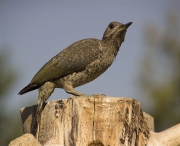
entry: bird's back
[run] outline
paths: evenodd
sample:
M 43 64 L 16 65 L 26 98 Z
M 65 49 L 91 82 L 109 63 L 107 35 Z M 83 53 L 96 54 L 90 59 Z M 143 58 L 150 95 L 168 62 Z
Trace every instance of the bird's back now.
M 47 62 L 36 74 L 31 81 L 31 82 L 28 86 L 30 87 L 28 88 L 23 88 L 26 90 L 21 89 L 20 94 L 23 93 L 23 94 L 32 90 L 36 89 L 42 85 L 44 83 L 51 80 L 62 77 L 77 71 L 81 70 L 86 67 L 86 66 L 92 62 L 97 59 L 101 51 L 100 47 L 100 40 L 96 39 L 88 38 L 90 39 L 86 39 L 78 41 L 74 43 L 62 51 Z

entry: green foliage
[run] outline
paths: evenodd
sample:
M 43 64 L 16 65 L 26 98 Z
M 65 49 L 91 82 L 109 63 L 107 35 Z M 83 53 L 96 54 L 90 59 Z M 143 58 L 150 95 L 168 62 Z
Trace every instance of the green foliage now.
M 13 111 L 10 113 L 8 113 L 6 112 L 8 107 L 7 103 L 7 95 L 9 91 L 10 91 L 13 84 L 15 83 L 17 75 L 16 76 L 16 71 L 10 66 L 8 60 L 9 62 L 8 57 L 10 57 L 9 52 L 7 52 L 7 49 L 3 49 L 0 53 L 0 145 L 8 145 L 10 141 L 16 138 L 22 134 L 22 128 L 21 123 L 20 123 L 18 118 L 13 115 L 15 115 Z
M 155 127 L 156 131 L 161 131 L 170 127 L 180 122 L 180 26 L 179 20 L 174 14 L 169 14 L 165 23 L 165 28 L 158 26 L 149 25 L 146 29 L 145 37 L 146 47 L 148 47 L 148 51 L 144 57 L 141 65 L 140 74 L 139 78 L 140 86 L 147 96 L 146 98 L 150 97 L 153 102 L 153 107 L 147 111 L 155 118 Z
M 0 98 L 3 98 L 3 95 L 7 92 L 9 87 L 11 86 L 15 79 L 15 72 L 13 71 L 11 70 L 13 69 L 7 68 L 6 64 L 7 66 L 7 59 L 6 59 L 8 55 L 7 56 L 7 51 L 3 50 L 1 50 L 0 55 L 0 90 L 1 88 L 0 93 Z

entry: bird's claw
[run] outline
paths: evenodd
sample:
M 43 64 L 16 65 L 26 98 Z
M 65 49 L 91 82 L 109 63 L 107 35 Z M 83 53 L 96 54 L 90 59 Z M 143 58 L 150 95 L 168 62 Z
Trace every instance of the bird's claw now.
M 99 96 L 103 97 L 101 96 L 106 97 L 106 95 L 102 93 L 98 94 L 95 94 L 91 95 L 95 98 L 98 98 Z
M 78 98 L 78 96 L 71 96 L 67 98 L 67 102 L 69 102 L 71 100 Z
M 83 96 L 87 97 L 89 95 L 83 94 L 81 94 L 77 96 L 71 96 L 67 98 L 67 102 L 71 101 L 69 100 L 74 100 L 75 99 L 85 97 Z

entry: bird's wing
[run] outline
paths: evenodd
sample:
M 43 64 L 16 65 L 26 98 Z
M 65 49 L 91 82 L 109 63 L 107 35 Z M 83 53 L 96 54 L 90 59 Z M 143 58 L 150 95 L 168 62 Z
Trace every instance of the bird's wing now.
M 37 73 L 32 80 L 31 83 L 40 84 L 38 85 L 42 84 L 47 81 L 64 76 L 74 72 L 76 72 L 83 69 L 84 68 L 89 64 L 95 60 L 97 59 L 101 52 L 101 49 L 99 45 L 100 40 L 94 39 L 86 39 L 74 43 L 61 52 L 55 56 L 44 65 Z

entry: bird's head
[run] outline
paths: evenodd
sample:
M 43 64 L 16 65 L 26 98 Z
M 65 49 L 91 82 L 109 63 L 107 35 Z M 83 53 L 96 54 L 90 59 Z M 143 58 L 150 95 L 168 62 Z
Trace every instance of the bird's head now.
M 112 40 L 112 41 L 117 40 L 119 42 L 123 42 L 124 40 L 127 29 L 132 23 L 133 22 L 126 23 L 128 24 L 124 24 L 117 22 L 111 22 L 106 29 L 103 35 L 102 41 L 103 40 L 108 41 L 108 42 Z

